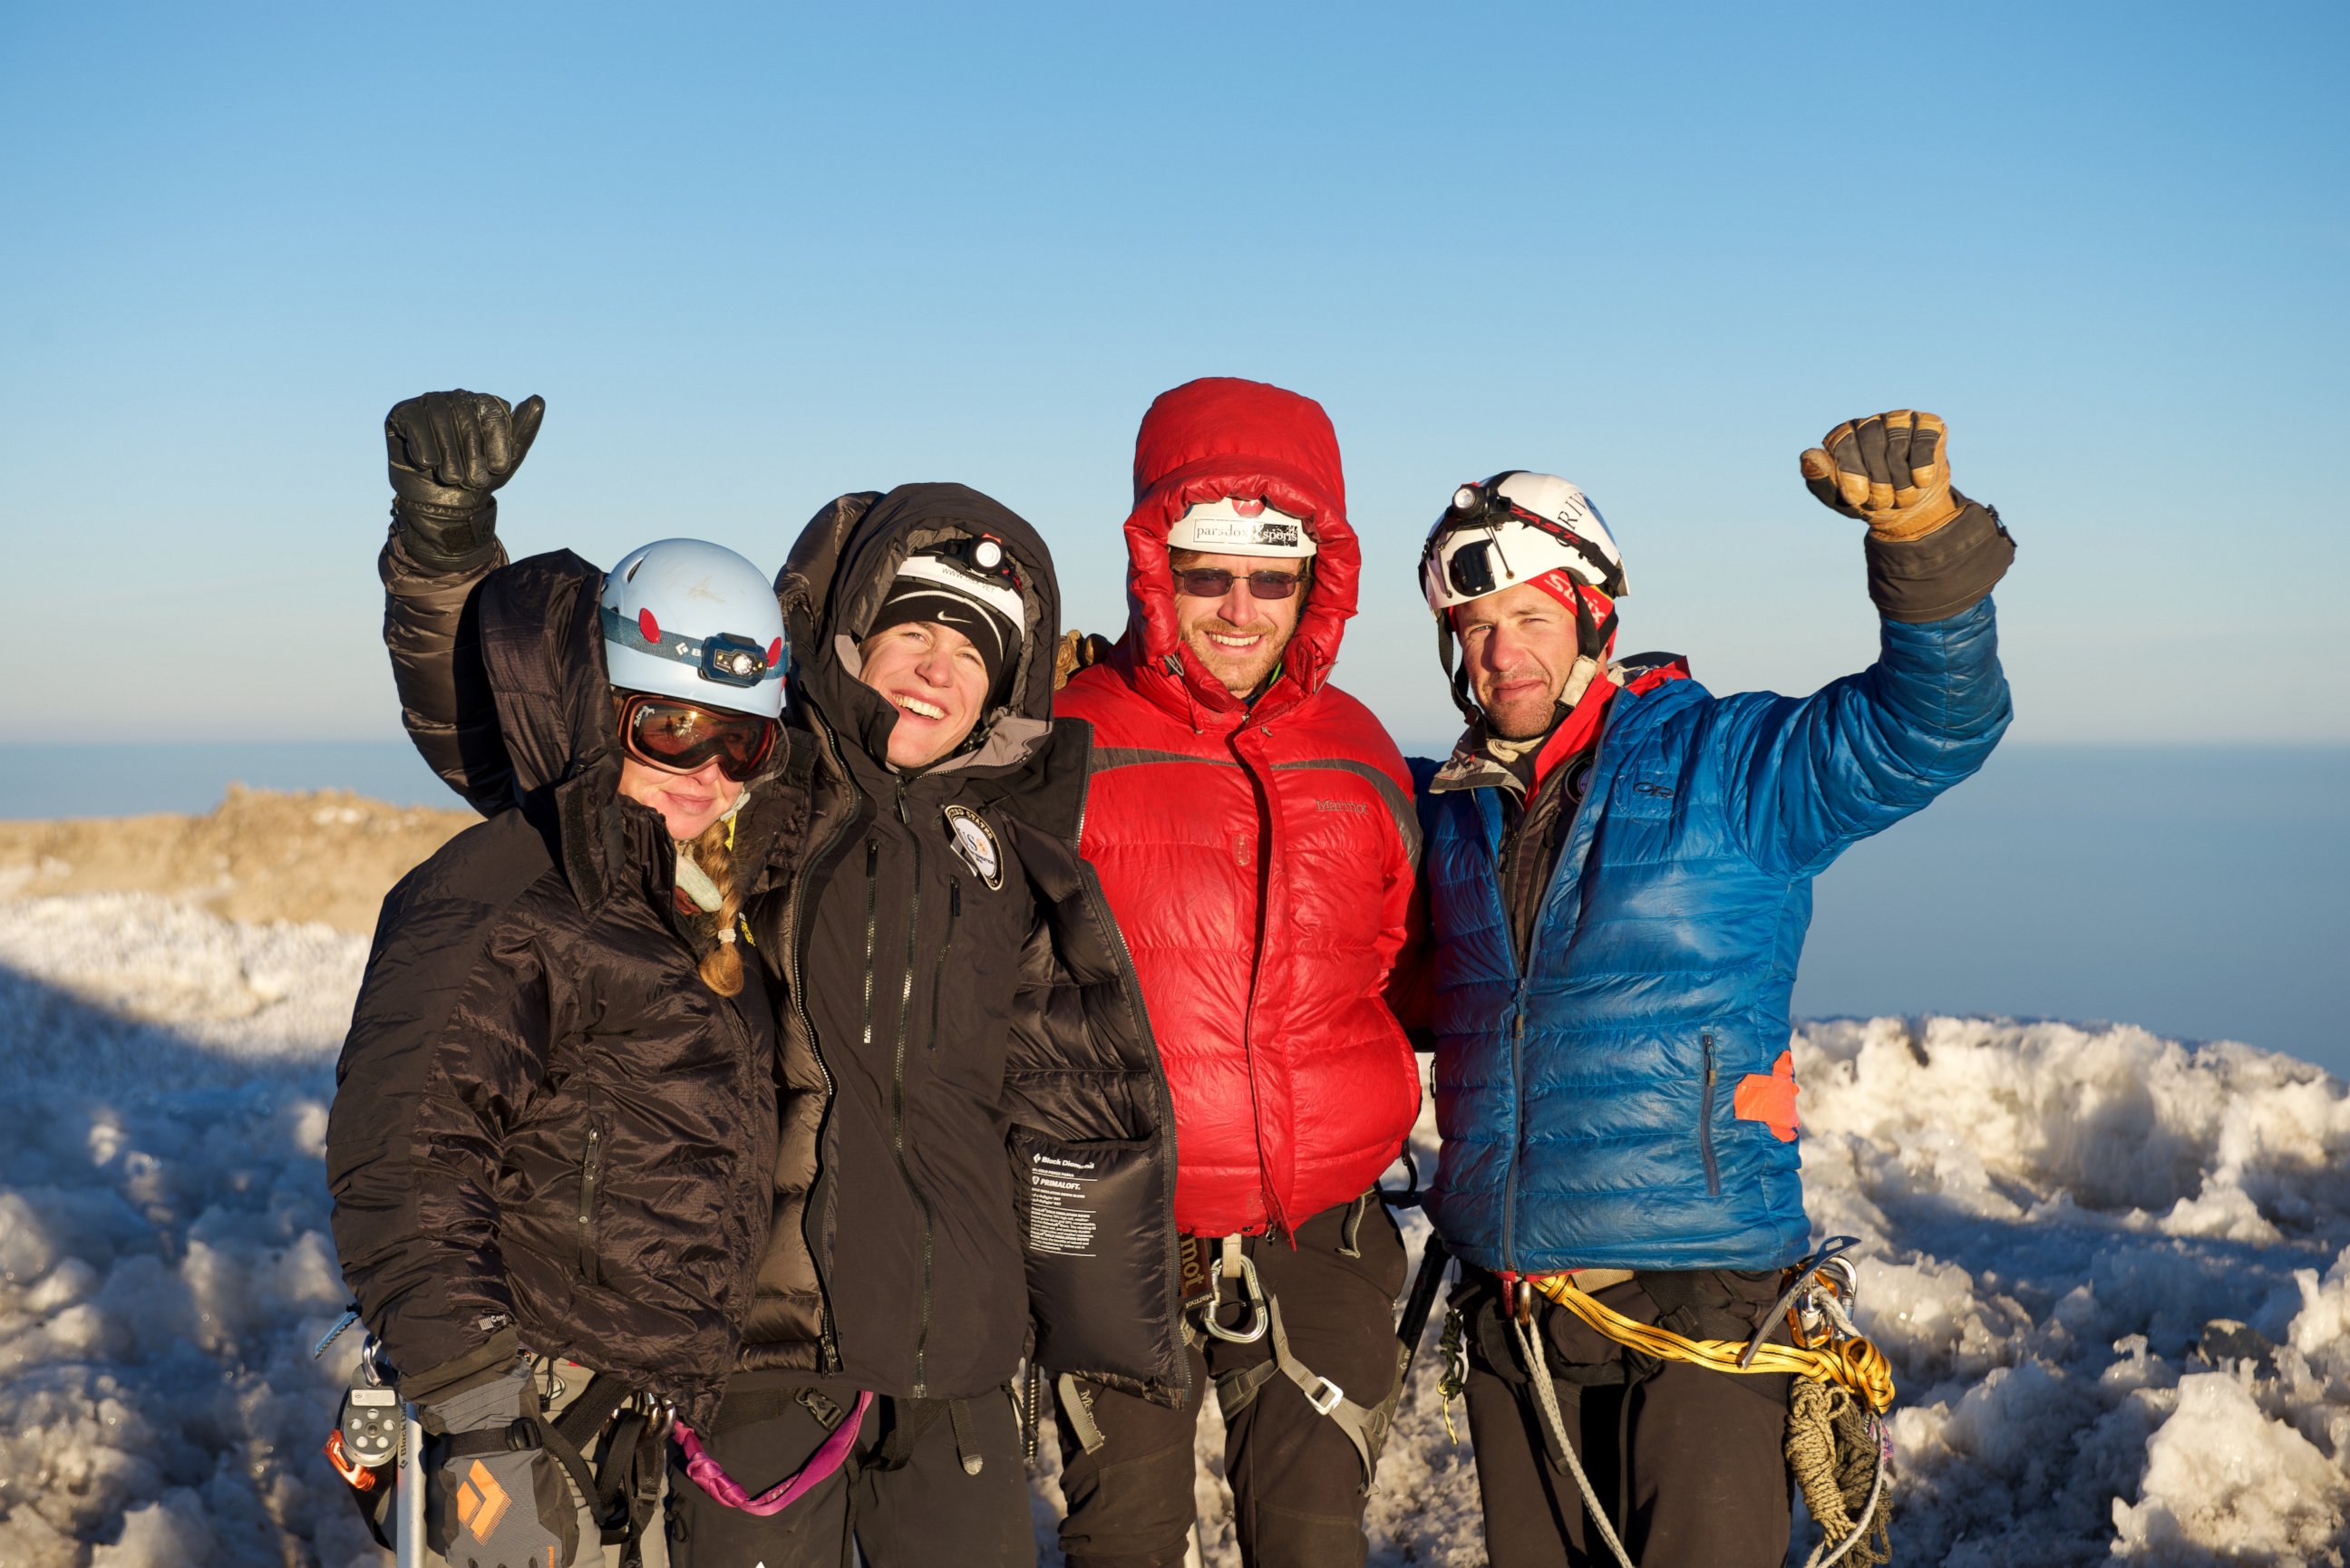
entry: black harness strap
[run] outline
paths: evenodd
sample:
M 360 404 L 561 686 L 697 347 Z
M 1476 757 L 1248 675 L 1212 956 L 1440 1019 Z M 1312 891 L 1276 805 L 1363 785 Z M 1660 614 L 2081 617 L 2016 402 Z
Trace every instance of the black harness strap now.
M 910 1462 L 915 1445 L 948 1412 L 949 1401 L 922 1399 L 893 1399 L 889 1401 L 893 1423 L 891 1430 L 862 1468 L 884 1472 L 901 1469 Z
M 847 1409 L 816 1388 L 759 1388 L 729 1394 L 721 1403 L 715 1418 L 703 1435 L 712 1436 L 787 1415 L 795 1408 L 806 1409 L 828 1431 L 838 1427 Z

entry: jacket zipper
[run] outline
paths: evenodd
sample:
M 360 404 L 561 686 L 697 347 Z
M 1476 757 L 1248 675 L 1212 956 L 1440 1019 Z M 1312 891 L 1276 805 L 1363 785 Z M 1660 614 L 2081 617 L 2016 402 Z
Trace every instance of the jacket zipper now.
M 1260 775 L 1250 758 L 1240 749 L 1239 739 L 1247 723 L 1245 718 L 1226 742 L 1251 786 L 1253 805 L 1265 829 L 1258 838 L 1256 859 L 1256 905 L 1248 996 L 1243 1016 L 1243 1044 L 1252 1096 L 1258 1095 L 1258 1065 L 1254 1044 L 1254 1007 L 1263 976 L 1264 939 L 1268 929 L 1271 884 L 1274 865 L 1274 831 L 1279 821 L 1270 782 Z M 1267 1211 L 1269 1235 L 1287 1229 L 1285 1218 L 1266 1170 L 1263 1140 L 1261 1134 L 1255 1138 L 1261 1195 Z
M 587 1127 L 586 1148 L 581 1166 L 581 1191 L 577 1217 L 580 1269 L 588 1284 L 600 1283 L 600 1261 L 597 1250 L 596 1212 L 604 1148 L 604 1134 L 601 1126 L 592 1119 Z
M 899 823 L 908 828 L 911 867 L 907 949 L 895 1042 L 891 1108 L 892 1145 L 899 1172 L 920 1217 L 922 1241 L 922 1291 L 916 1344 L 913 1398 L 926 1398 L 926 1347 L 933 1304 L 934 1244 L 931 1207 L 912 1175 L 907 1156 L 904 1121 L 905 1068 L 921 905 L 922 868 L 919 837 L 912 834 L 906 802 L 907 781 L 901 779 L 897 787 L 895 805 Z M 870 995 L 873 983 L 873 926 L 869 902 L 878 896 L 878 878 L 869 896 L 867 985 L 868 1044 L 870 1037 Z M 875 862 L 868 856 L 868 874 Z
M 934 1053 L 938 1045 L 940 1031 L 939 1025 L 942 980 L 954 939 L 961 914 L 960 881 L 958 877 L 951 877 L 949 884 L 949 911 L 946 933 L 941 941 L 932 971 L 933 978 L 931 1012 L 930 1050 Z
M 793 890 L 790 939 L 785 944 L 785 959 L 794 1010 L 797 1014 L 823 1082 L 827 1115 L 836 1092 L 835 1082 L 823 1055 L 811 1016 L 806 1009 L 801 963 L 801 935 L 805 929 L 806 900 L 810 878 L 803 874 Z M 811 1263 L 816 1274 L 820 1306 L 820 1349 L 823 1370 L 837 1373 L 841 1366 L 828 1289 L 824 1279 L 824 1261 L 816 1258 L 811 1244 Z M 807 866 L 820 865 L 857 817 L 857 808 L 852 805 L 847 821 L 838 825 Z M 815 726 L 837 774 L 846 780 L 848 772 L 830 732 L 820 725 Z
M 1514 1224 L 1519 1168 L 1523 1153 L 1526 1127 L 1525 1091 L 1523 1070 L 1523 1052 L 1524 1033 L 1524 999 L 1522 988 L 1513 1005 L 1511 1045 L 1511 1071 L 1515 1118 L 1512 1156 L 1505 1177 L 1503 1251 L 1506 1269 L 1516 1272 L 1518 1265 L 1514 1246 Z
M 1721 1189 L 1713 1131 L 1717 1088 L 1717 1071 L 1714 1033 L 1709 1030 L 1701 1033 L 1704 1064 L 1702 1113 L 1700 1124 L 1700 1144 L 1709 1196 L 1720 1197 Z

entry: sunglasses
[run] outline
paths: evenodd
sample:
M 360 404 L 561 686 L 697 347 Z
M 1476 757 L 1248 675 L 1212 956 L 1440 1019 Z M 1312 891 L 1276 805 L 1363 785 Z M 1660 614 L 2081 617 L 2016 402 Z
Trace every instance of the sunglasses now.
M 1178 592 L 1189 597 L 1218 599 L 1229 594 L 1239 576 L 1229 570 L 1219 568 L 1174 569 L 1173 574 Z M 1253 597 L 1265 600 L 1285 600 L 1295 596 L 1305 574 L 1262 570 L 1249 573 L 1244 576 Z
M 705 708 L 673 699 L 633 692 L 623 701 L 619 720 L 620 734 L 627 751 L 637 759 L 671 772 L 691 773 L 715 760 L 725 777 L 739 783 L 755 776 L 771 754 L 778 726 L 775 721 L 735 711 Z

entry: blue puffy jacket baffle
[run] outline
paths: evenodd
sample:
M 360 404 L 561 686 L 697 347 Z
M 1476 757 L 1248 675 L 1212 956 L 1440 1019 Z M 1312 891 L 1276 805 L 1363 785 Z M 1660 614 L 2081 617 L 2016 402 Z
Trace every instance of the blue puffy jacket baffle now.
M 1847 846 L 1911 814 L 1981 767 L 2011 719 L 1991 600 L 1923 625 L 1885 621 L 1878 661 L 1801 700 L 1764 692 L 1716 697 L 1685 678 L 1616 695 L 1582 804 L 1542 903 L 1523 969 L 1514 957 L 1495 863 L 1504 827 L 1498 788 L 1430 789 L 1436 764 L 1415 762 L 1432 935 L 1437 1111 L 1444 1146 L 1428 1210 L 1454 1253 L 1488 1271 L 1538 1274 L 1586 1267 L 1768 1270 L 1792 1263 L 1809 1250 L 1793 1102 L 1789 1002 L 1812 907 L 1811 880 Z

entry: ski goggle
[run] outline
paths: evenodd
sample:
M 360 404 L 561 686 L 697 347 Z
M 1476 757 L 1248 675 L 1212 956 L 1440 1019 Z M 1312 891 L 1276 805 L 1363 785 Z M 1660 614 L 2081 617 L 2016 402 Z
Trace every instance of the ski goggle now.
M 1286 600 L 1296 593 L 1306 574 L 1301 572 L 1288 573 L 1268 570 L 1252 571 L 1243 577 L 1223 568 L 1174 569 L 1172 573 L 1178 592 L 1189 597 L 1220 599 L 1230 593 L 1236 581 L 1245 580 L 1253 597 L 1263 600 Z
M 645 693 L 627 694 L 619 716 L 620 735 L 629 753 L 639 760 L 671 772 L 692 773 L 714 761 L 727 778 L 739 783 L 755 776 L 772 753 L 778 727 L 775 721 L 750 714 L 698 706 L 679 700 Z

